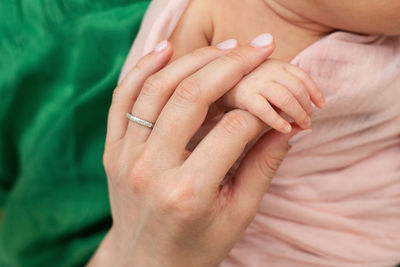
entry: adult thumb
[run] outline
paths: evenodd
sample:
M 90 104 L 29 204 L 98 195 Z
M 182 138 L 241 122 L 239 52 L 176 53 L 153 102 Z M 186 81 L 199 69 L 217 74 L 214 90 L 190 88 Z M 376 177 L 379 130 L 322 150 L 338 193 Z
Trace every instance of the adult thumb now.
M 248 152 L 240 164 L 236 172 L 231 190 L 233 191 L 234 201 L 233 205 L 238 213 L 247 214 L 252 208 L 255 213 L 264 194 L 268 188 L 271 180 L 275 174 L 293 144 L 305 135 L 310 133 L 311 129 L 306 130 L 299 128 L 296 124 L 292 124 L 293 130 L 288 134 L 283 134 L 274 130 L 269 131 L 260 138 Z

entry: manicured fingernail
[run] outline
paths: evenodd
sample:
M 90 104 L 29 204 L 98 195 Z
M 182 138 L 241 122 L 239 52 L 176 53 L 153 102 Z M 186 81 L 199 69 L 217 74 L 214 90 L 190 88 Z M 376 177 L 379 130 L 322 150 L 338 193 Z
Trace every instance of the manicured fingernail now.
M 156 46 L 153 51 L 157 53 L 160 52 L 166 48 L 168 43 L 166 42 L 168 41 L 164 40 L 162 41 L 156 45 Z
M 235 39 L 230 39 L 226 40 L 222 42 L 215 46 L 219 49 L 222 50 L 229 50 L 235 48 L 237 45 L 237 40 Z
M 288 144 L 291 146 L 293 146 L 296 142 L 300 141 L 303 137 L 311 133 L 312 131 L 312 129 L 308 129 L 303 131 L 297 133 L 297 134 L 293 136 L 288 140 Z
M 256 48 L 260 47 L 264 47 L 270 45 L 272 42 L 273 38 L 271 34 L 267 33 L 264 33 L 259 35 L 251 41 L 250 45 Z

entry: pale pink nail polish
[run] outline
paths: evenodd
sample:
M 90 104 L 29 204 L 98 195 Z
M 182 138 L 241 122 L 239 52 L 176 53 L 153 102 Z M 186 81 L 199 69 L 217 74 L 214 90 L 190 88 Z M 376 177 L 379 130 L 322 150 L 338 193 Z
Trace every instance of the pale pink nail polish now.
M 303 131 L 297 133 L 297 134 L 293 136 L 288 140 L 288 144 L 291 146 L 292 146 L 299 141 L 305 136 L 311 133 L 312 131 L 312 129 L 308 129 Z
M 156 46 L 153 51 L 157 53 L 160 52 L 166 48 L 168 43 L 166 42 L 168 41 L 164 40 L 162 41 L 156 45 Z
M 226 40 L 216 45 L 217 48 L 221 50 L 229 50 L 235 48 L 237 45 L 237 40 L 233 39 L 230 39 Z
M 264 47 L 269 45 L 272 43 L 273 39 L 272 35 L 268 33 L 263 33 L 254 38 L 250 44 L 252 46 L 256 48 L 260 47 Z

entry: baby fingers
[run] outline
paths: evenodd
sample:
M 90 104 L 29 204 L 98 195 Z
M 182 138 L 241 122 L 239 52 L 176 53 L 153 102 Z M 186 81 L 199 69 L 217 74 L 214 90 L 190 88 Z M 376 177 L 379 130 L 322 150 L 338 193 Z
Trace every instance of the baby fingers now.
M 280 84 L 288 89 L 297 100 L 307 114 L 311 116 L 313 108 L 311 104 L 311 97 L 310 99 L 311 94 L 309 93 L 310 89 L 307 89 L 307 87 L 303 82 L 303 81 L 292 74 L 286 71 L 281 71 L 278 76 L 277 74 L 272 81 Z
M 267 99 L 267 101 L 277 107 L 285 113 L 295 121 L 300 127 L 305 128 L 309 128 L 311 125 L 311 121 L 310 117 L 300 104 L 296 98 L 287 87 L 275 82 L 269 82 L 267 86 L 261 90 L 260 89 L 260 94 Z
M 282 133 L 286 134 L 291 132 L 292 128 L 289 122 L 282 118 L 269 103 L 263 96 L 257 94 L 250 100 L 248 100 L 252 103 L 245 104 L 247 110 L 254 115 L 260 119 L 265 123 L 274 129 Z
M 287 71 L 292 75 L 299 79 L 305 86 L 305 88 L 308 92 L 314 104 L 316 104 L 319 108 L 323 108 L 326 104 L 325 98 L 324 97 L 321 91 L 316 84 L 306 72 L 300 68 L 294 65 L 288 64 L 287 63 L 284 67 L 286 71 Z

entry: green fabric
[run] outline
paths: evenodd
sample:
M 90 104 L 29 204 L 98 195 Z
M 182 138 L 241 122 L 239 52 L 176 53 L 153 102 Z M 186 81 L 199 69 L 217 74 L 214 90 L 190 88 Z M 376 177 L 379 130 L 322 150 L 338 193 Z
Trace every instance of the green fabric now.
M 0 223 L 0 266 L 82 266 L 87 262 L 111 224 L 106 177 L 102 164 L 107 114 L 114 88 L 121 68 L 148 4 L 149 0 L 38 0 L 20 1 L 0 0 L 0 180 L 0 208 L 2 216 Z

